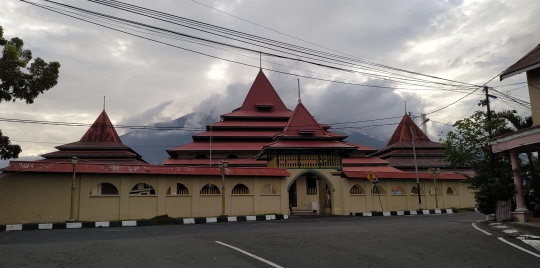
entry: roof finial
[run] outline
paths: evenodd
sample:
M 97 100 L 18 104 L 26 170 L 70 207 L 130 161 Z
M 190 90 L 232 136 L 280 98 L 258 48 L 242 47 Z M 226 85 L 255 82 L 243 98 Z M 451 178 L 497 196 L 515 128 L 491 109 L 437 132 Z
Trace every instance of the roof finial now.
M 262 70 L 262 53 L 260 49 L 260 70 Z
M 104 95 L 103 107 L 103 111 L 105 111 L 105 102 L 106 104 L 105 100 L 105 96 Z
M 404 101 L 405 105 L 405 114 L 407 114 L 406 104 L 406 100 Z
M 298 81 L 298 103 L 301 103 L 300 88 L 299 79 L 297 79 Z

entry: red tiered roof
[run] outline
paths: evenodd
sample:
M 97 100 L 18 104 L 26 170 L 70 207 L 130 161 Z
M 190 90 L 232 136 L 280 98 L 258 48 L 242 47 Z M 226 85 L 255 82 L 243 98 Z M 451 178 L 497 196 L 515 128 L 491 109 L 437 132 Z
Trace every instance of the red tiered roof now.
M 262 150 L 271 148 L 278 149 L 312 149 L 321 150 L 328 149 L 344 151 L 360 151 L 362 155 L 369 152 L 375 151 L 375 149 L 342 141 L 348 136 L 328 131 L 330 126 L 318 123 L 301 102 L 299 103 L 293 112 L 287 109 L 277 93 L 263 72 L 260 70 L 241 107 L 230 113 L 221 116 L 221 121 L 206 126 L 207 131 L 193 136 L 193 142 L 166 150 L 171 157 L 162 163 L 166 165 L 209 165 L 210 150 L 212 150 L 213 162 L 226 157 L 231 153 L 237 155 L 239 159 L 231 160 L 233 164 L 250 166 L 266 164 L 263 160 L 246 160 Z M 208 158 L 196 159 L 193 157 L 201 157 L 201 153 Z
M 405 114 L 388 143 L 387 146 L 400 142 L 411 142 L 412 140 L 411 131 L 411 127 L 415 137 L 415 142 L 432 142 L 429 138 L 416 124 L 410 117 L 409 115 Z
M 92 125 L 83 136 L 80 140 L 80 142 L 115 142 L 122 143 L 105 110 L 98 116 L 98 117 Z
M 82 160 L 104 163 L 131 164 L 146 164 L 140 155 L 129 147 L 124 145 L 118 135 L 107 114 L 104 110 L 78 142 L 71 143 L 55 147 L 58 151 L 41 155 L 46 159 L 39 161 L 48 162 L 53 162 L 68 161 L 74 156 Z
M 386 147 L 367 156 L 376 157 L 388 161 L 390 165 L 399 169 L 411 171 L 415 169 L 415 164 L 413 150 L 413 145 L 411 133 L 411 127 L 415 137 L 414 146 L 416 150 L 416 165 L 420 170 L 425 170 L 436 167 L 447 169 L 449 168 L 448 163 L 444 161 L 444 154 L 442 145 L 440 143 L 431 141 L 427 135 L 419 128 L 409 115 L 405 114 L 402 119 L 391 138 Z
M 298 103 L 289 121 L 282 134 L 276 136 L 276 141 L 264 146 L 263 150 L 258 154 L 257 159 L 261 159 L 268 151 L 280 149 L 296 150 L 297 149 L 311 149 L 318 150 L 331 149 L 343 151 L 353 151 L 358 149 L 358 146 L 354 144 L 342 141 L 344 136 L 333 133 L 329 135 L 314 118 L 305 107 L 302 103 Z
M 310 136 L 318 136 L 316 137 L 328 136 L 321 126 L 309 112 L 302 103 L 298 103 L 290 119 L 281 136 L 281 138 L 290 137 L 304 137 L 308 132 Z
M 291 111 L 286 108 L 283 102 L 262 71 L 260 70 L 241 107 L 230 113 L 221 116 L 222 121 L 206 126 L 207 131 L 193 136 L 193 142 L 166 150 L 172 158 L 167 159 L 163 164 L 170 165 L 197 165 L 200 160 L 192 160 L 194 156 L 193 152 L 202 153 L 207 152 L 209 157 L 210 151 L 216 152 L 216 158 L 223 158 L 230 152 L 234 152 L 240 155 L 246 155 L 253 156 L 262 149 L 264 145 L 272 142 L 275 135 L 281 133 L 292 113 Z M 258 161 L 250 164 L 259 164 L 263 162 Z M 210 139 L 212 139 L 212 145 L 210 145 Z M 208 160 L 204 163 L 209 164 Z

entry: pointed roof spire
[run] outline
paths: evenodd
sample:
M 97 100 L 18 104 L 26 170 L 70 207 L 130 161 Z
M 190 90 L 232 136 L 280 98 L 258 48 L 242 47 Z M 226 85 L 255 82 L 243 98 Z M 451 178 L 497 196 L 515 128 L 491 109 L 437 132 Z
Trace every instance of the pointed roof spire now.
M 272 111 L 288 111 L 285 105 L 263 72 L 260 70 L 244 101 L 240 110 L 243 111 L 258 111 L 257 106 L 262 106 L 271 107 Z
M 299 79 L 297 79 L 298 81 L 298 103 L 301 103 L 300 90 L 300 86 Z
M 87 131 L 80 140 L 80 142 L 115 142 L 122 143 L 120 139 L 105 110 L 104 110 L 98 117 L 93 124 Z
M 326 136 L 326 133 L 320 125 L 310 113 L 302 103 L 298 103 L 296 107 L 283 132 L 283 136 L 302 136 L 306 135 L 315 136 Z
M 411 127 L 415 137 L 415 142 L 432 142 L 429 138 L 416 124 L 411 118 L 408 114 L 405 114 L 396 129 L 388 143 L 387 146 L 400 142 L 412 142 Z

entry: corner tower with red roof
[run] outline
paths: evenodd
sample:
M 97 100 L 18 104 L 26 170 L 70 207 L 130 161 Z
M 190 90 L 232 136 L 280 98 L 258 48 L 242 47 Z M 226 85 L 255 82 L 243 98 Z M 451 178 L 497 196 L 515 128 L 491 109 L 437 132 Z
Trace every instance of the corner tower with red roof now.
M 45 159 L 39 161 L 48 162 L 69 162 L 73 155 L 83 161 L 99 163 L 114 164 L 147 164 L 140 155 L 129 147 L 123 144 L 108 116 L 104 109 L 103 111 L 79 141 L 55 147 L 58 151 L 49 153 L 42 155 Z
M 414 144 L 416 152 L 417 165 L 420 172 L 426 172 L 430 168 L 439 168 L 445 172 L 462 171 L 470 171 L 470 168 L 464 167 L 459 170 L 452 170 L 444 160 L 443 148 L 441 143 L 431 141 L 429 137 L 419 128 L 410 115 L 405 114 L 388 142 L 387 146 L 368 156 L 376 157 L 388 161 L 392 167 L 405 171 L 414 171 L 415 167 L 413 151 L 413 133 L 414 135 Z

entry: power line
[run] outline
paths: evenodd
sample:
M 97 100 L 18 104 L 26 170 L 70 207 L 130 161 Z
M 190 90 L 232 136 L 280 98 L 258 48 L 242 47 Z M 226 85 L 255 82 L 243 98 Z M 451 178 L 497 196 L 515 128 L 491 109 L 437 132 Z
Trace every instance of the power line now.
M 205 27 L 212 27 L 220 29 L 227 31 L 238 33 L 245 35 L 247 34 L 224 28 L 176 16 L 165 13 L 159 12 L 153 10 L 142 8 L 137 6 L 131 5 L 116 1 L 92 1 L 94 2 L 110 6 L 113 2 L 123 6 L 111 6 L 119 9 L 142 15 L 149 16 L 153 18 L 163 20 L 161 17 L 156 17 L 152 15 L 141 13 L 140 10 L 144 10 L 146 12 L 151 12 L 151 14 L 161 14 L 161 16 L 174 17 L 172 18 L 180 19 L 194 23 L 205 25 Z M 413 84 L 400 80 L 405 80 L 418 81 L 422 83 L 431 83 L 444 85 L 451 86 L 458 86 L 453 84 L 446 84 L 437 82 L 422 80 L 415 78 L 413 80 L 399 77 L 394 77 L 382 76 L 377 74 L 361 72 L 340 68 L 342 67 L 330 66 L 314 62 L 305 61 L 299 58 L 295 58 L 285 57 L 281 55 L 277 55 L 264 52 L 265 55 L 274 56 L 287 59 L 305 62 L 310 64 L 314 64 L 322 67 L 334 69 L 343 71 L 347 72 L 356 73 L 368 76 L 373 76 L 375 75 L 377 79 L 387 80 L 399 83 L 404 83 Z M 180 33 L 175 32 L 135 22 L 126 20 L 120 18 L 86 10 L 63 4 L 58 3 L 53 1 L 46 0 L 46 2 L 62 6 L 68 8 L 79 10 L 79 11 L 93 14 L 97 16 L 104 16 L 110 19 L 116 19 L 125 22 L 135 23 L 139 26 L 149 27 L 153 29 L 164 31 L 171 33 L 180 34 Z M 272 42 L 276 42 L 280 44 L 285 44 L 288 46 L 294 46 L 289 44 L 255 36 L 249 35 L 260 39 L 268 40 Z M 190 38 L 196 38 L 203 41 L 208 42 L 215 42 L 207 39 L 203 39 L 189 35 L 181 34 Z M 28 3 L 44 8 L 44 6 L 29 2 L 25 1 L 24 2 Z M 252 49 L 248 49 L 251 53 L 259 53 L 259 51 L 255 51 Z M 221 45 L 232 46 L 232 45 L 225 44 L 220 42 L 216 42 Z M 330 58 L 317 55 L 316 56 L 325 58 L 330 60 Z M 126 6 L 127 6 L 133 9 L 127 11 Z M 240 49 L 247 49 L 235 46 L 232 47 Z M 306 53 L 305 51 L 301 51 L 292 49 L 292 50 L 301 52 Z M 301 49 L 310 50 L 308 49 L 295 46 Z M 465 83 L 454 81 L 458 83 L 465 84 Z M 401 79 L 396 81 L 391 79 Z M 331 60 L 337 61 L 332 58 Z M 296 55 L 294 55 L 300 57 L 302 56 Z M 336 54 L 331 56 L 337 56 Z M 319 53 L 324 53 L 322 52 L 316 52 Z M 436 77 L 434 78 L 443 79 Z M 425 85 L 419 85 L 422 86 L 427 86 Z M 313 55 L 315 54 L 307 53 Z M 376 70 L 381 72 L 381 70 Z M 166 20 L 164 21 L 171 22 Z M 46 6 L 50 8 L 52 7 Z M 58 12 L 62 14 L 64 13 Z M 287 52 L 281 51 L 285 53 Z
M 151 41 L 187 51 L 198 54 L 242 65 L 255 68 L 259 68 L 261 67 L 249 64 L 227 59 L 219 57 L 193 50 L 181 47 L 160 41 L 142 36 L 121 30 L 98 23 L 77 17 L 72 15 L 66 14 L 51 7 L 37 4 L 23 0 L 23 2 L 27 3 L 64 15 L 109 29 L 130 35 Z M 367 84 L 352 83 L 334 80 L 325 79 L 307 76 L 289 73 L 272 69 L 266 68 L 260 68 L 262 69 L 278 73 L 299 77 L 321 81 L 344 84 L 350 85 L 371 87 L 378 88 L 398 89 L 409 90 L 416 90 L 418 89 L 400 88 Z M 332 68 L 338 70 L 351 71 L 346 69 L 329 66 L 327 67 Z M 318 64 L 316 65 L 323 66 Z M 268 55 L 270 54 L 264 53 Z

